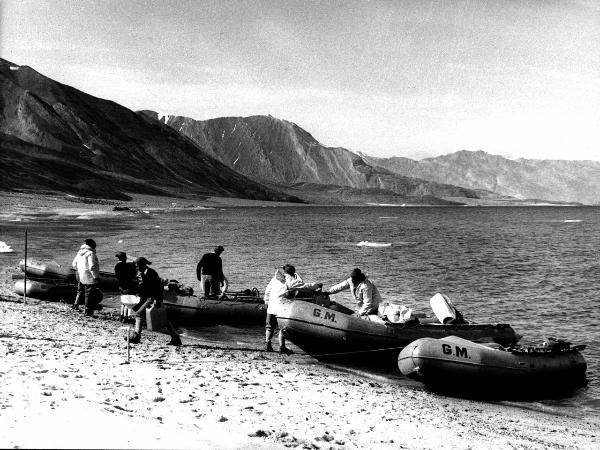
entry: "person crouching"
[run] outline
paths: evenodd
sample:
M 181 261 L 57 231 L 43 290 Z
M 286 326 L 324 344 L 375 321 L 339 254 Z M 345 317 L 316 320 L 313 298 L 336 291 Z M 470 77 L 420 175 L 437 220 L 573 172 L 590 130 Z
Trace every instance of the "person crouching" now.
M 162 304 L 164 290 L 162 281 L 155 270 L 147 266 L 152 263 L 142 256 L 135 260 L 135 264 L 141 279 L 138 289 L 140 300 L 133 310 L 135 314 L 135 322 L 134 333 L 129 342 L 133 344 L 140 343 L 143 318 L 147 309 L 152 305 L 156 308 L 160 308 Z M 181 342 L 180 338 L 170 321 L 167 321 L 167 326 L 171 339 L 166 345 L 180 346 Z

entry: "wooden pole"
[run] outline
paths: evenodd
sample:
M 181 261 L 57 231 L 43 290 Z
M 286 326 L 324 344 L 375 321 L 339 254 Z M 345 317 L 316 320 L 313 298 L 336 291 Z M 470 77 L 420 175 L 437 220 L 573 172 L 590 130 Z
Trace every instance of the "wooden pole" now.
M 27 268 L 28 246 L 28 231 L 26 228 L 25 233 L 25 239 L 24 260 L 24 303 L 28 302 L 27 301 Z

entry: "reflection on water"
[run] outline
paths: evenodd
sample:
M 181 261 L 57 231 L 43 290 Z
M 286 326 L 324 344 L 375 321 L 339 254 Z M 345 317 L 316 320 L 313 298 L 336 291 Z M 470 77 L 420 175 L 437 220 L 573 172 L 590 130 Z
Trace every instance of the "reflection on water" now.
M 352 267 L 361 267 L 377 285 L 384 299 L 402 302 L 417 311 L 429 312 L 429 299 L 437 292 L 446 293 L 469 321 L 510 323 L 522 335 L 525 343 L 537 343 L 550 336 L 589 345 L 584 354 L 588 363 L 589 386 L 573 397 L 557 404 L 597 408 L 600 392 L 598 376 L 600 352 L 596 343 L 599 334 L 600 263 L 596 254 L 600 244 L 600 216 L 598 208 L 580 207 L 494 208 L 294 207 L 284 208 L 229 208 L 213 210 L 152 212 L 138 216 L 90 217 L 85 220 L 57 216 L 40 220 L 16 221 L 0 220 L 0 239 L 13 248 L 14 254 L 0 254 L 0 266 L 15 266 L 22 256 L 24 229 L 29 229 L 29 254 L 38 258 L 69 264 L 83 238 L 94 237 L 103 270 L 110 270 L 116 262 L 115 251 L 126 251 L 130 257 L 146 256 L 163 278 L 177 279 L 198 289 L 195 267 L 202 254 L 221 244 L 226 248 L 222 256 L 231 291 L 257 287 L 262 293 L 275 268 L 287 263 L 294 264 L 304 280 L 323 281 L 325 288 L 347 277 Z M 341 303 L 351 304 L 349 293 L 334 296 Z M 362 242 L 392 244 L 387 246 L 356 245 Z M 226 333 L 215 333 L 221 340 Z

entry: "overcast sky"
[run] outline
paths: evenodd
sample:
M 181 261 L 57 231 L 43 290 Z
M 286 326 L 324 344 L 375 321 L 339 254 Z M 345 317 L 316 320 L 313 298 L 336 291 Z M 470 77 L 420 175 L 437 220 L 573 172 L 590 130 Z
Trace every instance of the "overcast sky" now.
M 29 66 L 58 81 L 135 110 L 150 109 L 202 120 L 216 117 L 267 114 L 299 124 L 324 145 L 339 146 L 377 156 L 433 156 L 461 150 L 480 150 L 509 157 L 600 160 L 600 0 L 350 1 L 296 1 L 274 0 L 255 1 L 195 0 L 143 1 L 123 0 L 81 1 L 0 0 L 0 55 L 14 63 Z

